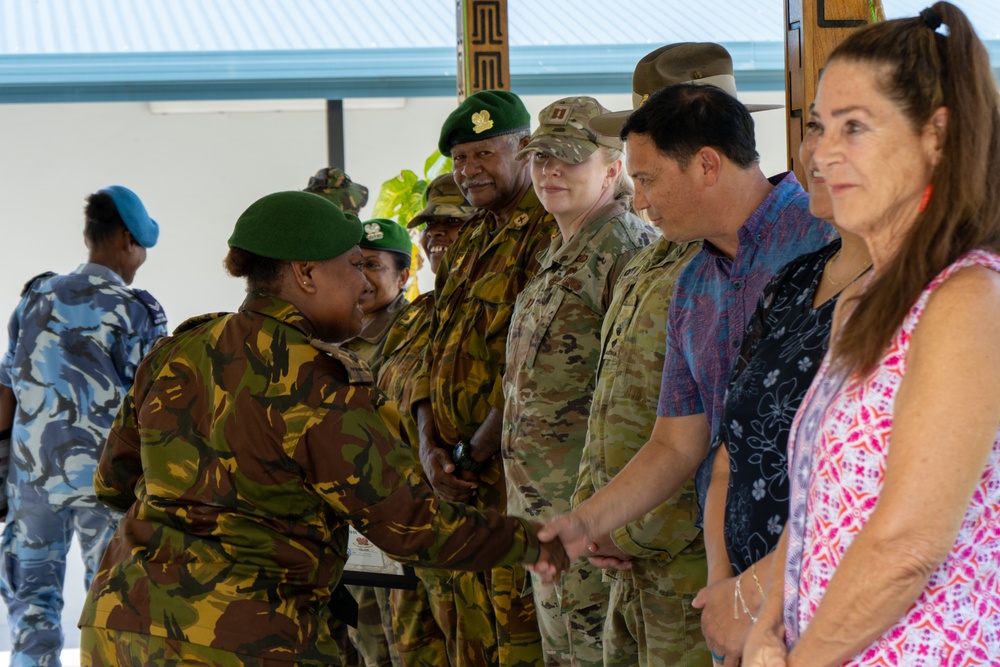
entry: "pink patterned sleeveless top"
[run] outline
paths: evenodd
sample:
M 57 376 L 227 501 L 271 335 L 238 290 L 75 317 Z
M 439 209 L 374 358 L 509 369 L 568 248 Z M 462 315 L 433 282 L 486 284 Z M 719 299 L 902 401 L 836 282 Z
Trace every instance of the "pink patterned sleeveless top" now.
M 905 319 L 877 368 L 865 378 L 833 377 L 827 358 L 817 375 L 793 424 L 788 446 L 791 484 L 791 505 L 787 529 L 789 539 L 784 593 L 786 638 L 791 647 L 810 622 L 841 559 L 872 512 L 882 488 L 886 457 L 890 445 L 895 397 L 906 370 L 910 338 L 933 291 L 961 268 L 980 264 L 1000 273 L 1000 256 L 984 251 L 971 251 L 944 270 L 927 286 Z M 1000 431 L 949 556 L 932 575 L 924 591 L 896 624 L 846 664 L 855 667 L 960 667 L 976 665 L 1000 665 Z

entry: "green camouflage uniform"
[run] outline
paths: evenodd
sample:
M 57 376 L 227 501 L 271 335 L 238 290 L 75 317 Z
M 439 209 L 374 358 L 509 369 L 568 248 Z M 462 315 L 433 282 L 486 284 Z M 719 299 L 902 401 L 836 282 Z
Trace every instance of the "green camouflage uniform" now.
M 515 299 L 539 267 L 536 256 L 548 246 L 556 230 L 553 219 L 540 204 L 532 188 L 527 189 L 506 223 L 484 210 L 477 214 L 445 255 L 436 276 L 436 302 L 431 324 L 428 352 L 412 390 L 411 401 L 430 400 L 440 446 L 452 447 L 461 439 L 469 440 L 493 408 L 503 410 L 502 376 L 504 371 L 507 334 Z M 459 647 L 459 665 L 470 664 L 532 665 L 541 663 L 541 646 L 531 597 L 521 595 L 526 574 L 521 566 L 494 569 L 488 576 L 453 574 L 452 581 L 458 621 L 455 637 Z M 479 476 L 479 484 L 472 502 L 474 507 L 504 510 L 507 502 L 500 456 L 495 456 Z
M 361 208 L 367 204 L 369 192 L 367 187 L 353 182 L 341 169 L 333 167 L 319 169 L 309 181 L 304 191 L 320 195 L 324 197 L 339 207 L 345 212 L 358 215 Z
M 348 627 L 348 636 L 360 655 L 362 665 L 366 667 L 401 667 L 402 663 L 396 654 L 388 589 L 381 587 L 349 585 L 347 589 L 358 604 L 358 614 L 357 627 Z M 373 375 L 377 377 L 383 358 L 383 346 L 390 327 L 409 304 L 402 290 L 394 300 L 376 314 L 356 337 L 342 343 L 341 347 L 350 350 L 368 365 Z
M 291 305 L 278 299 L 250 294 L 237 314 L 222 314 L 194 319 L 157 345 L 142 362 L 105 446 L 95 479 L 96 494 L 106 504 L 126 514 L 110 544 L 84 606 L 80 626 L 151 635 L 230 652 L 247 658 L 306 665 L 340 665 L 337 647 L 330 633 L 330 595 L 340 578 L 345 561 L 348 522 L 394 557 L 427 565 L 475 570 L 537 558 L 538 546 L 527 523 L 440 501 L 429 486 L 405 464 L 412 456 L 398 445 L 396 409 L 375 388 L 368 367 L 335 345 L 319 351 L 311 324 Z
M 655 232 L 627 210 L 626 202 L 616 201 L 601 210 L 566 243 L 558 235 L 541 258 L 541 268 L 517 299 L 507 342 L 507 365 L 504 377 L 505 406 L 502 443 L 509 512 L 543 521 L 570 510 L 570 502 L 577 482 L 600 349 L 600 330 L 616 280 L 631 257 L 655 237 Z M 558 584 L 546 584 L 532 576 L 534 599 L 547 665 L 602 665 L 602 635 L 610 590 L 599 569 L 579 560 Z
M 573 502 L 574 508 L 605 485 L 627 464 L 651 434 L 655 420 L 664 360 L 667 315 L 676 279 L 684 265 L 699 251 L 700 243 L 677 246 L 662 238 L 632 258 L 618 282 L 601 331 L 601 356 L 588 426 L 587 442 L 580 468 L 580 476 Z M 705 549 L 700 530 L 694 525 L 699 511 L 693 478 L 670 500 L 638 520 L 612 533 L 614 543 L 634 558 L 631 571 L 606 570 L 613 583 L 604 639 L 605 664 L 610 667 L 630 665 L 703 667 L 712 663 L 701 632 L 699 612 L 691 607 L 694 596 L 706 583 Z
M 383 361 L 383 348 L 391 326 L 410 304 L 402 290 L 396 298 L 380 311 L 375 316 L 362 330 L 357 336 L 341 344 L 343 348 L 350 350 L 368 364 L 374 376 L 378 376 L 380 367 Z
M 439 570 L 415 568 L 418 584 L 414 590 L 392 589 L 389 596 L 396 654 L 404 667 L 443 667 L 456 662 L 457 648 L 449 631 L 457 625 L 450 581 L 452 574 Z M 430 320 L 434 305 L 433 291 L 420 296 L 404 310 L 392 325 L 385 339 L 383 362 L 378 375 L 378 386 L 393 401 L 399 405 L 409 405 L 413 377 L 419 368 L 429 342 Z M 401 426 L 414 450 L 415 465 L 419 469 L 418 437 L 416 423 L 411 412 L 400 411 Z M 432 607 L 427 590 L 433 587 L 438 605 Z

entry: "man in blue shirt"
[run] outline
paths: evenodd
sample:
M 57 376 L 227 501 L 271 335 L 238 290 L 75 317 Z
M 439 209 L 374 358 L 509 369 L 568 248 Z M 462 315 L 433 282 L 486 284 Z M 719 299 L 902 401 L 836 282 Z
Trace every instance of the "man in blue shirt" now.
M 9 439 L 9 462 L 0 461 L 0 472 L 5 478 L 6 525 L 0 543 L 4 566 L 0 570 L 0 592 L 7 605 L 12 637 L 12 665 L 58 665 L 62 639 L 60 619 L 67 554 L 73 533 L 78 534 L 84 559 L 88 587 L 117 524 L 118 515 L 98 502 L 92 483 L 97 461 L 125 393 L 133 383 L 136 366 L 157 339 L 166 334 L 166 318 L 159 304 L 148 293 L 128 287 L 158 236 L 158 227 L 136 195 L 124 186 L 111 186 L 88 197 L 84 233 L 89 260 L 67 275 L 43 274 L 30 280 L 9 323 L 9 346 L 0 363 L 0 439 Z

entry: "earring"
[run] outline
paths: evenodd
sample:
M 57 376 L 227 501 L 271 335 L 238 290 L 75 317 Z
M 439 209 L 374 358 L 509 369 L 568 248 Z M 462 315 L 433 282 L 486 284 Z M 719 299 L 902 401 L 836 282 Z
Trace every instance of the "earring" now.
M 304 281 L 302 282 L 303 286 L 308 286 L 308 282 L 306 281 Z
M 933 184 L 929 184 L 923 193 L 923 197 L 919 208 L 919 212 L 922 213 L 925 211 L 929 204 L 933 191 Z

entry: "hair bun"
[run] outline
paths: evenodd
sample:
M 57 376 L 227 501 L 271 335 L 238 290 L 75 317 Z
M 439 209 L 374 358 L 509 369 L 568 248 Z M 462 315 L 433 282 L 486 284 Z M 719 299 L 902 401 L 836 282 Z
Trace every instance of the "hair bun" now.
M 942 17 L 935 11 L 929 7 L 924 9 L 920 12 L 919 16 L 926 26 L 930 28 L 932 31 L 936 31 L 942 24 Z

